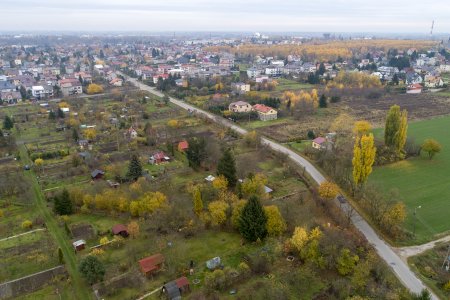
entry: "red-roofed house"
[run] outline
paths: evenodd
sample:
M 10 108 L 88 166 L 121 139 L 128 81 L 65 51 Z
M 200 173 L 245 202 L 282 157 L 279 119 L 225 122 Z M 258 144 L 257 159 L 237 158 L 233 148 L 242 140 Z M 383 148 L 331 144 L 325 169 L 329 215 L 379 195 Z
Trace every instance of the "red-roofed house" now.
M 325 148 L 326 139 L 322 137 L 319 137 L 315 138 L 312 142 L 312 147 L 316 149 L 320 150 Z
M 418 94 L 422 93 L 423 88 L 421 84 L 415 83 L 416 84 L 412 84 L 408 85 L 406 94 Z
M 188 142 L 184 140 L 185 141 L 180 141 L 178 144 L 178 150 L 179 152 L 183 152 L 187 150 L 189 147 L 189 146 Z
M 277 119 L 277 111 L 274 109 L 268 106 L 261 104 L 257 104 L 253 106 L 253 110 L 257 112 L 258 114 L 259 119 L 262 121 L 274 120 Z
M 153 77 L 153 83 L 156 84 L 157 84 L 157 83 L 160 77 L 161 78 L 164 80 L 165 80 L 169 78 L 169 74 L 158 74 L 154 76 Z
M 121 85 L 122 87 L 123 81 L 121 78 L 116 78 L 112 79 L 109 83 L 111 85 L 120 87 Z
M 139 261 L 139 265 L 142 273 L 143 273 L 147 276 L 151 275 L 156 272 L 160 270 L 163 266 L 165 259 L 163 255 L 159 253 L 154 255 L 153 255 L 140 260 Z
M 157 164 L 155 165 L 169 161 L 171 159 L 162 151 L 160 151 L 155 153 L 150 157 L 149 162 L 152 164 Z

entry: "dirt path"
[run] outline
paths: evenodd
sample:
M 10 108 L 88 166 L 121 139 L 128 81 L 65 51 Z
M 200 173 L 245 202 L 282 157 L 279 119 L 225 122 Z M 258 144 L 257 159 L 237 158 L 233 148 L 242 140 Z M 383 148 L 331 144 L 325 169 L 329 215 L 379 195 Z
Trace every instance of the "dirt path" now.
M 58 224 L 55 218 L 48 208 L 48 207 L 40 186 L 37 181 L 35 173 L 31 170 L 25 172 L 25 176 L 29 179 L 33 191 L 35 195 L 36 207 L 39 212 L 44 219 L 48 230 L 56 241 L 63 253 L 66 268 L 71 278 L 74 291 L 74 299 L 86 300 L 93 299 L 93 295 L 88 291 L 90 290 L 85 284 L 78 270 L 76 257 L 69 239 L 67 235 Z M 19 148 L 22 161 L 25 164 L 31 164 L 31 160 L 24 145 L 20 143 Z
M 163 287 L 160 287 L 144 295 L 137 299 L 137 300 L 141 300 L 146 298 L 155 293 L 162 290 L 160 289 Z
M 43 228 L 39 228 L 41 229 L 37 229 L 23 233 L 14 235 L 12 236 L 1 239 L 0 238 L 0 242 L 15 238 L 17 238 L 17 237 L 29 234 L 40 231 L 44 231 L 45 229 Z
M 425 244 L 414 246 L 404 247 L 395 249 L 398 254 L 405 260 L 409 257 L 421 254 L 422 253 L 433 248 L 439 243 L 441 243 L 450 242 L 450 235 L 447 236 L 442 238 Z

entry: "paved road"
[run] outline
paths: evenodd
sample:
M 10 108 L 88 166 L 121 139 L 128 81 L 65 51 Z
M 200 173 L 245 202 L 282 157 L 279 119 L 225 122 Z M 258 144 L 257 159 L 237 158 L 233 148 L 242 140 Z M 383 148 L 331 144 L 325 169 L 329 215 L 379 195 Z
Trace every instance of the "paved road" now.
M 408 289 L 415 293 L 419 293 L 425 286 L 408 267 L 408 266 L 386 242 L 380 238 L 370 225 L 347 203 L 337 203 L 346 214 L 351 216 L 352 223 L 361 231 L 368 241 L 375 248 L 379 255 L 393 270 L 396 275 Z M 307 160 L 290 149 L 267 138 L 263 137 L 262 142 L 275 150 L 287 155 L 296 163 L 300 166 L 319 184 L 326 180 L 324 176 Z M 178 106 L 201 115 L 205 116 L 214 121 L 230 128 L 241 134 L 248 133 L 246 130 L 229 121 L 205 111 L 199 109 L 175 98 L 169 97 L 170 101 Z M 124 74 L 118 73 L 123 76 L 130 82 L 141 89 L 149 92 L 161 97 L 165 96 L 154 88 L 144 84 Z M 433 299 L 440 299 L 432 293 Z

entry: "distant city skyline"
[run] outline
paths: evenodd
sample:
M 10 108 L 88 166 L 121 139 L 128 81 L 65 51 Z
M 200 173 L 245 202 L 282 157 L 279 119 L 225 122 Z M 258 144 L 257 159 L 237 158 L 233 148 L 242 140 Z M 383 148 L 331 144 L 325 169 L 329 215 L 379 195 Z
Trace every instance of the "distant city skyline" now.
M 434 33 L 450 33 L 450 0 L 436 0 L 432 2 L 413 0 L 386 1 L 382 0 L 369 2 L 360 0 L 325 0 L 305 1 L 287 0 L 283 1 L 251 0 L 244 1 L 230 0 L 224 1 L 202 0 L 166 0 L 162 1 L 144 0 L 76 0 L 1 0 L 2 16 L 0 20 L 0 31 L 137 31 L 144 32 L 181 31 L 237 31 L 298 32 L 351 32 L 410 33 L 429 34 L 433 19 L 435 23 Z

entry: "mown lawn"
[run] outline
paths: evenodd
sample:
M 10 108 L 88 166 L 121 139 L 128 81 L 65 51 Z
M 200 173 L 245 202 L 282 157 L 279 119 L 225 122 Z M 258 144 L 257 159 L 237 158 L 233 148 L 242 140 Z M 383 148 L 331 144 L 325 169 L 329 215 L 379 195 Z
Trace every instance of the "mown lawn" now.
M 408 136 L 414 138 L 419 145 L 427 138 L 435 138 L 442 146 L 442 152 L 436 155 L 431 161 L 425 155 L 385 166 L 375 168 L 369 181 L 379 186 L 380 190 L 387 191 L 397 189 L 400 193 L 401 198 L 408 208 L 408 216 L 404 227 L 412 233 L 415 221 L 413 212 L 415 208 L 421 206 L 417 211 L 416 230 L 416 244 L 435 239 L 438 234 L 450 231 L 450 153 L 450 139 L 448 133 L 450 126 L 450 117 L 443 117 L 429 120 L 409 123 Z M 382 137 L 382 131 L 378 130 L 376 134 Z
M 293 80 L 281 78 L 277 79 L 278 85 L 275 90 L 280 92 L 289 91 L 298 91 L 302 89 L 311 89 L 315 86 L 307 83 L 301 83 Z

